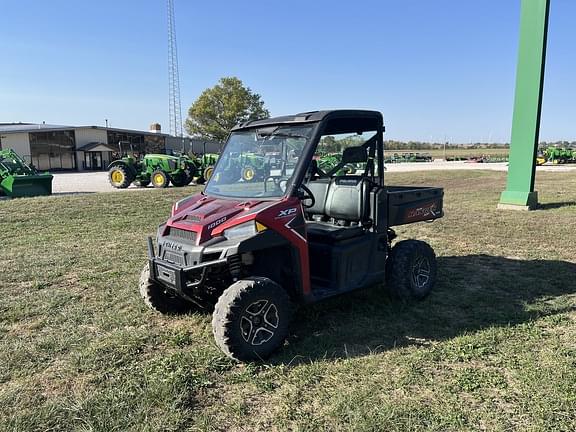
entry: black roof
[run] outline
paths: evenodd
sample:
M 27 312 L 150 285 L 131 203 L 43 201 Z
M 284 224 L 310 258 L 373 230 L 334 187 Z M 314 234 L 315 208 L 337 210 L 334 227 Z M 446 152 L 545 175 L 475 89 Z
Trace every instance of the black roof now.
M 236 130 L 255 127 L 282 124 L 306 123 L 317 122 L 328 119 L 345 118 L 368 119 L 375 120 L 381 124 L 382 122 L 382 115 L 379 111 L 363 110 L 324 110 L 322 111 L 314 111 L 301 113 L 293 115 L 277 117 L 259 120 L 248 121 L 237 125 L 232 130 Z

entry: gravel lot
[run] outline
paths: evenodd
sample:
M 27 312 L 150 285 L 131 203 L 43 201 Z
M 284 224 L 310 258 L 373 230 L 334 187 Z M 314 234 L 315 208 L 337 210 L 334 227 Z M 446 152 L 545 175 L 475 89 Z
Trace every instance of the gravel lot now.
M 116 189 L 111 186 L 108 180 L 107 172 L 103 171 L 97 172 L 85 172 L 63 173 L 54 173 L 53 184 L 52 183 L 53 194 L 85 193 L 104 192 L 111 192 L 133 190 L 140 189 L 132 186 L 126 189 Z
M 108 180 L 107 172 L 76 172 L 74 173 L 60 173 L 54 174 L 53 189 L 54 194 L 84 193 L 105 192 L 120 192 L 143 189 L 132 186 L 126 189 L 116 189 L 111 186 Z M 403 172 L 437 170 L 484 170 L 507 171 L 507 163 L 478 163 L 454 162 L 437 161 L 429 163 L 408 163 L 390 164 L 386 165 L 387 172 Z M 576 170 L 576 166 L 559 166 L 543 166 L 537 167 L 537 171 L 549 171 L 562 172 Z M 150 185 L 147 189 L 153 189 Z

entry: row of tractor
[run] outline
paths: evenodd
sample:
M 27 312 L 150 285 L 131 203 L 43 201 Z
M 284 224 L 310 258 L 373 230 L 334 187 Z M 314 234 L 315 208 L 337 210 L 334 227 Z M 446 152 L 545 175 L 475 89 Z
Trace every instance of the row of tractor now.
M 200 156 L 189 156 L 185 154 L 175 156 L 163 154 L 148 154 L 138 158 L 128 155 L 111 163 L 108 169 L 109 179 L 112 186 L 121 189 L 126 188 L 132 184 L 139 187 L 147 187 L 150 183 L 156 188 L 166 188 L 171 184 L 177 187 L 185 186 L 195 180 L 198 185 L 206 182 L 212 174 L 213 168 L 218 158 L 218 154 L 207 153 Z
M 385 163 L 394 163 L 415 162 L 432 162 L 433 158 L 430 154 L 426 153 L 395 153 L 390 155 L 385 158 Z
M 539 151 L 538 156 L 537 154 L 536 162 L 538 165 L 542 165 L 546 163 L 557 164 L 576 163 L 576 149 L 566 148 L 553 147 L 549 147 Z
M 116 188 L 126 188 L 132 184 L 139 187 L 146 187 L 151 184 L 157 188 L 165 188 L 171 184 L 177 187 L 186 186 L 193 181 L 197 184 L 203 184 L 211 178 L 215 164 L 219 158 L 218 154 L 207 153 L 200 156 L 191 156 L 184 154 L 176 156 L 161 154 L 149 154 L 139 158 L 132 156 L 126 156 L 109 164 L 109 179 L 112 186 Z M 237 153 L 232 155 L 224 161 L 226 177 L 232 180 L 241 180 L 245 182 L 260 181 L 268 177 L 274 168 L 277 155 L 271 154 Z

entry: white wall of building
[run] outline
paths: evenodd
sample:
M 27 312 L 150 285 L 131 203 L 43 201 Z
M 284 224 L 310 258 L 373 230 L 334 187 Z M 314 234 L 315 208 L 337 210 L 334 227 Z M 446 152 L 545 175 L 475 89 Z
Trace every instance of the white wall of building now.
M 17 133 L 5 134 L 1 135 L 1 143 L 2 149 L 12 149 L 19 155 L 26 158 L 28 161 L 31 153 L 30 149 L 29 136 L 27 132 L 24 133 Z
M 78 148 L 90 143 L 98 142 L 103 143 L 107 143 L 107 131 L 102 129 L 94 129 L 89 127 L 87 128 L 74 128 L 75 132 L 76 146 Z M 85 158 L 85 153 L 82 151 L 76 151 L 77 159 L 77 168 L 80 172 L 84 170 Z M 109 152 L 103 153 L 103 159 L 107 165 L 110 161 L 111 157 Z
M 75 128 L 76 146 L 77 148 L 93 142 L 107 143 L 107 131 L 102 129 L 82 128 Z

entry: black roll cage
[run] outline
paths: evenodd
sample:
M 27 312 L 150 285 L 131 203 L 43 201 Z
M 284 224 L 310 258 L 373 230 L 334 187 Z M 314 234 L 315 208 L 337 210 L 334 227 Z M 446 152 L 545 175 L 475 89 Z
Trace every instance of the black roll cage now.
M 311 134 L 310 142 L 305 148 L 302 154 L 302 163 L 298 163 L 292 182 L 283 197 L 301 196 L 299 191 L 308 171 L 320 140 L 322 136 L 339 133 L 360 133 L 370 131 L 375 131 L 376 135 L 361 145 L 368 150 L 368 162 L 363 176 L 367 177 L 370 172 L 374 184 L 384 187 L 384 167 L 383 134 L 385 130 L 381 113 L 376 111 L 360 110 L 333 110 L 331 111 L 318 111 L 290 116 L 245 122 L 233 128 L 230 133 L 273 126 L 284 126 L 314 124 Z M 377 163 L 377 178 L 375 174 L 374 158 Z M 231 199 L 235 198 L 222 197 L 218 198 Z M 269 200 L 277 200 L 282 198 L 274 198 Z M 231 137 L 229 133 L 227 140 Z
M 329 114 L 317 122 L 315 127 L 312 132 L 310 143 L 305 150 L 302 157 L 303 163 L 299 165 L 296 172 L 291 186 L 291 190 L 287 191 L 287 196 L 297 196 L 299 188 L 303 183 L 315 153 L 321 137 L 336 132 L 329 128 L 328 122 L 347 119 L 354 120 L 358 118 L 371 119 L 375 120 L 374 127 L 360 127 L 356 129 L 349 129 L 337 130 L 338 133 L 360 133 L 368 131 L 376 131 L 375 135 L 360 146 L 368 151 L 368 159 L 365 171 L 363 175 L 365 178 L 370 174 L 373 183 L 380 187 L 384 187 L 384 169 L 383 136 L 384 128 L 381 115 L 380 113 L 370 112 L 371 116 L 358 116 L 344 112 L 341 114 L 337 110 L 333 115 Z M 374 162 L 376 158 L 378 169 L 376 178 L 374 171 L 375 167 Z M 345 163 L 337 169 L 330 170 L 335 172 L 346 164 Z

